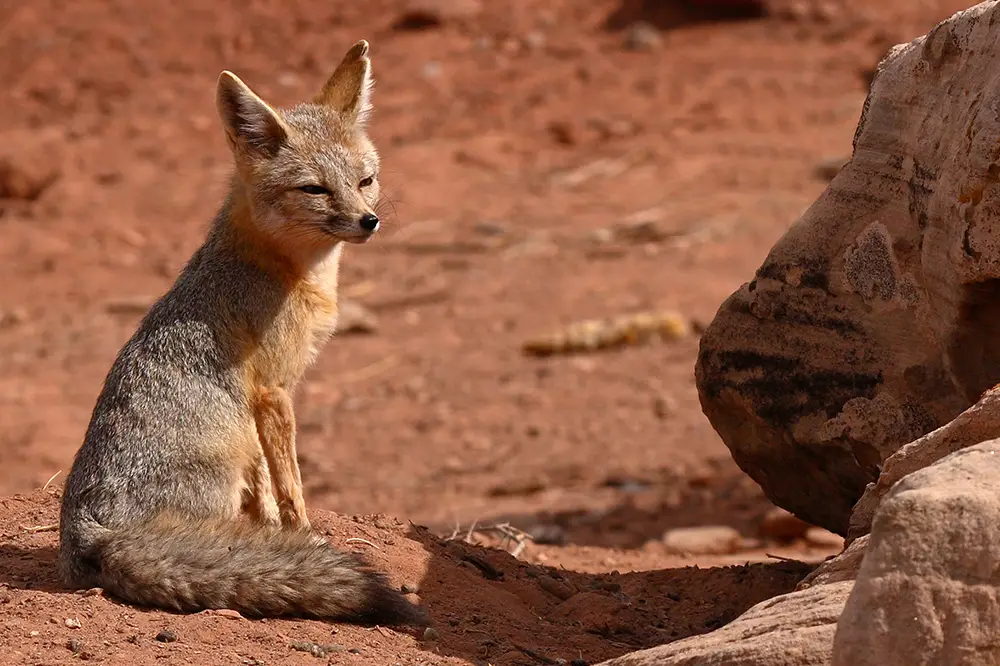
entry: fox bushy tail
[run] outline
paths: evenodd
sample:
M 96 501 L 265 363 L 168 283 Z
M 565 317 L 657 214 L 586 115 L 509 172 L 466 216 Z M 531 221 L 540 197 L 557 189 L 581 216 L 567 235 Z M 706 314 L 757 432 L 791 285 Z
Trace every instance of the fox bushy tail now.
M 280 530 L 249 523 L 177 520 L 162 517 L 135 528 L 107 533 L 101 538 L 94 553 L 99 563 L 99 585 L 108 593 L 135 604 L 188 612 L 209 609 L 233 609 L 249 616 L 296 616 L 385 625 L 424 625 L 427 621 L 423 609 L 408 602 L 400 593 L 389 586 L 384 576 L 369 569 L 361 560 L 317 541 L 308 532 Z

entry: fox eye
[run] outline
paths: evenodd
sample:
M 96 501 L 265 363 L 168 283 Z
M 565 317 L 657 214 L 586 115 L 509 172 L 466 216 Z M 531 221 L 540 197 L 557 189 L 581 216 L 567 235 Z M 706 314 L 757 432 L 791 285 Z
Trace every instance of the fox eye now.
M 306 185 L 298 188 L 300 190 L 305 193 L 313 195 L 325 195 L 331 193 L 327 189 L 321 186 L 317 185 Z
M 358 187 L 364 188 L 368 187 L 372 185 L 374 181 L 374 177 L 372 175 L 361 180 Z

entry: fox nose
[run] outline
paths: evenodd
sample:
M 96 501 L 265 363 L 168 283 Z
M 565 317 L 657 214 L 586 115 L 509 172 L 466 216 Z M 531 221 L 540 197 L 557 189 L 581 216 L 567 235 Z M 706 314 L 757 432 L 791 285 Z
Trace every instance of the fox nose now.
M 362 229 L 369 232 L 373 232 L 378 229 L 380 221 L 378 217 L 371 213 L 365 213 L 360 219 L 359 223 Z

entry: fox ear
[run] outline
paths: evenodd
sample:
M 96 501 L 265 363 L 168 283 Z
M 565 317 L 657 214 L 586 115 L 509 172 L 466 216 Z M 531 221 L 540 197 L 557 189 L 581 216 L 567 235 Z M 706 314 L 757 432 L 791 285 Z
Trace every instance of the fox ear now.
M 232 72 L 223 71 L 218 80 L 216 101 L 219 114 L 231 145 L 235 147 L 245 146 L 252 150 L 270 156 L 275 154 L 287 138 L 288 129 L 275 110 L 254 93 L 249 87 Z
M 371 111 L 371 90 L 374 84 L 371 74 L 371 63 L 368 57 L 369 45 L 367 41 L 361 39 L 348 51 L 315 100 L 316 103 L 326 105 L 341 113 L 348 122 L 364 125 Z

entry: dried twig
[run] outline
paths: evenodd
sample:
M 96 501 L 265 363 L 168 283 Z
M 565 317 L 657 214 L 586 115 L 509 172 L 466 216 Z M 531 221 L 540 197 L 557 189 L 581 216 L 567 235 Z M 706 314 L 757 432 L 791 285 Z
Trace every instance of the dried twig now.
M 466 543 L 472 543 L 472 536 L 474 532 L 476 527 L 477 521 L 474 520 L 470 525 L 467 532 L 465 539 Z
M 516 649 L 528 656 L 544 664 L 551 665 L 559 664 L 559 661 L 540 654 L 526 647 L 516 644 L 512 644 Z
M 487 631 L 473 628 L 463 628 L 463 633 L 473 633 L 491 636 L 492 632 Z
M 56 523 L 54 524 L 34 526 L 22 526 L 22 529 L 27 533 L 35 534 L 34 533 L 50 532 L 58 530 L 60 524 Z
M 42 490 L 46 490 L 52 482 L 57 477 L 61 474 L 62 470 L 59 470 L 48 479 L 44 485 L 43 484 Z
M 518 529 L 506 522 L 490 525 L 480 526 L 474 521 L 465 531 L 456 525 L 452 533 L 446 540 L 450 541 L 456 539 L 460 533 L 464 531 L 465 535 L 461 540 L 467 543 L 474 543 L 473 534 L 482 534 L 500 538 L 498 547 L 506 551 L 516 558 L 521 555 L 528 541 L 533 541 L 533 536 Z
M 350 538 L 345 541 L 345 543 L 362 543 L 370 546 L 376 549 L 376 550 L 380 550 L 379 546 L 365 539 L 356 537 L 354 538 Z
M 769 553 L 765 553 L 766 557 L 770 558 L 784 562 L 791 562 L 795 563 L 804 564 L 802 561 L 794 558 Z

